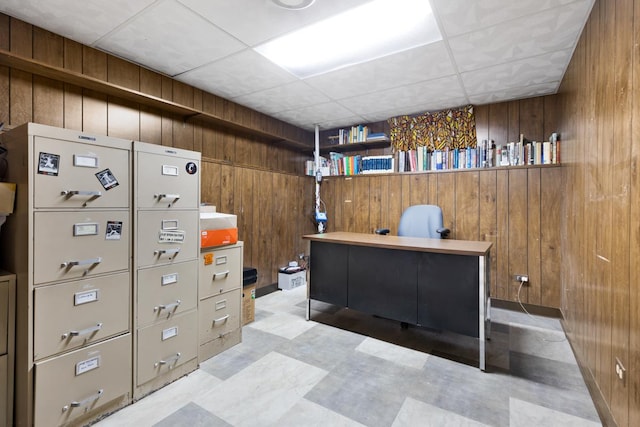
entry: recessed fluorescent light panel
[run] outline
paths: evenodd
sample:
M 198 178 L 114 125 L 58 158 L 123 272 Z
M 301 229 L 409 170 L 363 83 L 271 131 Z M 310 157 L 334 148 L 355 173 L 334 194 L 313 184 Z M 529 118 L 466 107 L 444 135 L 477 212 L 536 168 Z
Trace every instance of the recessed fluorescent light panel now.
M 375 0 L 349 10 L 253 48 L 268 59 L 300 78 L 305 78 L 353 65 L 438 41 L 442 39 L 428 0 Z

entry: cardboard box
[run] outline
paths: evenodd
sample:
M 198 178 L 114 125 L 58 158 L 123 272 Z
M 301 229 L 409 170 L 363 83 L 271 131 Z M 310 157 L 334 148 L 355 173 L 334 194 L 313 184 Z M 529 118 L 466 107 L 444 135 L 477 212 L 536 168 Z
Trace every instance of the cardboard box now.
M 278 288 L 282 290 L 290 290 L 300 286 L 306 286 L 306 270 L 302 270 L 294 273 L 288 273 L 278 272 Z
M 243 326 L 254 321 L 255 319 L 255 297 L 256 285 L 254 284 L 243 286 L 242 321 Z
M 231 228 L 229 229 L 205 230 L 201 230 L 201 248 L 213 247 L 218 246 L 232 244 L 237 243 L 238 239 L 238 233 L 237 228 Z
M 14 208 L 15 194 L 16 188 L 16 184 L 12 183 L 0 182 L 0 215 L 6 216 L 14 212 Z
M 235 215 L 216 212 L 204 212 L 200 211 L 200 230 L 213 230 L 226 229 L 237 228 L 237 216 Z

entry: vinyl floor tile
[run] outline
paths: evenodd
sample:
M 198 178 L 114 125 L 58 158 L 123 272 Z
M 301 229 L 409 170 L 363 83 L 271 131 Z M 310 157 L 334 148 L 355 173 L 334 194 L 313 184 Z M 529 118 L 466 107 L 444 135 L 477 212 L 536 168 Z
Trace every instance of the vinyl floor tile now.
M 412 427 L 416 426 L 427 427 L 490 427 L 474 420 L 466 418 L 460 415 L 411 398 L 407 398 L 401 408 L 391 427 Z

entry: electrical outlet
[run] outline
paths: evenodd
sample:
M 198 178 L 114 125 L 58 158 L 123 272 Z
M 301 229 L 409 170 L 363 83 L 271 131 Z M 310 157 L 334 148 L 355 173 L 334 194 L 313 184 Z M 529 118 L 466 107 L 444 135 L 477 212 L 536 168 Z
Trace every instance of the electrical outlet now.
M 529 280 L 527 275 L 515 275 L 515 281 L 524 283 L 528 283 Z
M 616 357 L 615 360 L 615 369 L 616 375 L 620 380 L 624 382 L 625 380 L 626 370 L 624 366 L 618 357 Z

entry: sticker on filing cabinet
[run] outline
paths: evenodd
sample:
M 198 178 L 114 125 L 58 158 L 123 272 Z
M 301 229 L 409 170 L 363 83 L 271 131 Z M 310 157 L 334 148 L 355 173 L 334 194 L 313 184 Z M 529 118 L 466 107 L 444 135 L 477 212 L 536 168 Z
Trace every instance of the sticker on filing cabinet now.
M 203 257 L 204 261 L 204 265 L 209 265 L 213 264 L 214 254 L 212 253 L 205 253 Z
M 87 372 L 91 371 L 100 367 L 100 356 L 96 356 L 89 359 L 83 361 L 77 362 L 75 370 L 75 375 L 78 376 Z
M 74 296 L 74 306 L 82 305 L 88 303 L 98 301 L 98 289 L 93 289 L 93 290 L 75 293 Z
M 162 333 L 162 341 L 169 339 L 178 335 L 178 327 L 176 326 L 177 327 L 173 327 L 163 330 Z
M 111 171 L 107 168 L 95 174 L 98 179 L 105 190 L 109 190 L 119 185 L 117 180 Z
M 197 165 L 193 162 L 188 162 L 186 165 L 186 172 L 191 175 L 193 175 L 197 173 Z
M 177 166 L 167 165 L 162 165 L 162 175 L 171 176 L 178 176 L 179 172 L 179 168 Z
M 161 286 L 164 286 L 176 283 L 178 282 L 178 273 L 172 273 L 170 274 L 162 275 L 161 282 Z
M 98 168 L 98 157 L 94 156 L 82 155 L 78 155 L 74 154 L 73 159 L 73 165 L 77 167 Z
M 60 155 L 55 154 L 40 152 L 39 155 L 38 170 L 38 174 L 42 174 L 52 176 L 58 176 L 60 160 Z
M 186 232 L 181 230 L 163 230 L 159 232 L 159 243 L 183 243 L 185 238 Z
M 121 238 L 123 225 L 122 221 L 107 221 L 105 240 L 120 240 Z

